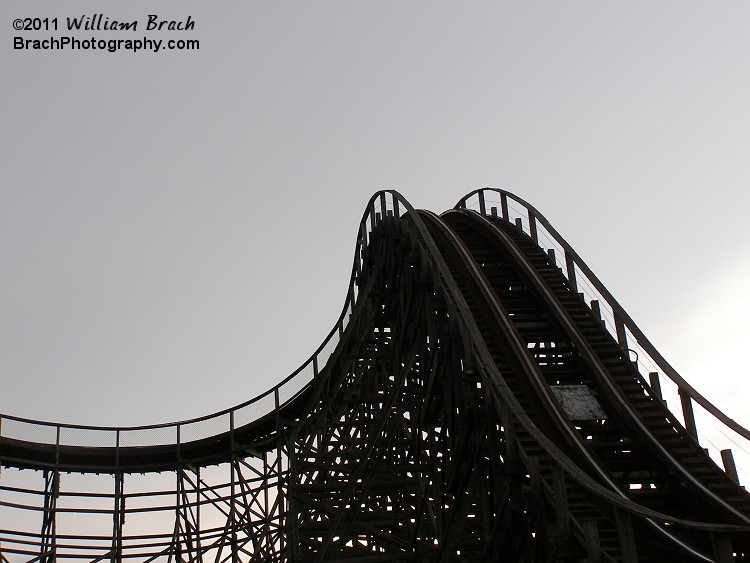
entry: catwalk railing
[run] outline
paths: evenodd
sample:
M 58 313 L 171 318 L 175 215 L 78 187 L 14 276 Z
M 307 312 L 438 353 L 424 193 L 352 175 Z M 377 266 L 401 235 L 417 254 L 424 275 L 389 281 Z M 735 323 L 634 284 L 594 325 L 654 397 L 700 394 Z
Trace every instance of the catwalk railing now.
M 399 216 L 405 209 L 405 201 L 397 192 L 381 191 L 371 198 L 359 225 L 356 243 L 354 263 L 345 301 L 341 314 L 319 347 L 301 366 L 275 386 L 255 397 L 233 407 L 207 415 L 182 421 L 138 426 L 98 426 L 50 422 L 0 414 L 0 439 L 7 439 L 59 448 L 67 446 L 79 446 L 115 449 L 115 457 L 119 458 L 117 451 L 124 448 L 173 445 L 179 450 L 181 445 L 227 433 L 232 434 L 239 429 L 274 413 L 292 403 L 315 377 L 326 363 L 345 330 L 357 300 L 358 282 L 363 254 L 368 244 L 368 238 L 382 216 Z M 24 466 L 28 460 L 21 459 L 13 460 L 4 458 L 3 463 Z M 36 466 L 36 459 L 28 463 Z M 80 466 L 76 470 L 86 470 Z
M 212 414 L 183 421 L 150 425 L 109 427 L 48 422 L 0 414 L 0 464 L 5 467 L 0 478 L 0 561 L 52 561 L 66 559 L 97 561 L 142 560 L 179 560 L 180 553 L 203 560 L 238 560 L 246 557 L 266 561 L 279 560 L 287 546 L 282 525 L 287 509 L 285 485 L 288 475 L 288 456 L 280 436 L 280 413 L 304 396 L 306 389 L 325 367 L 346 330 L 357 303 L 362 265 L 371 234 L 384 216 L 399 217 L 406 209 L 405 200 L 396 192 L 379 192 L 369 201 L 358 227 L 351 277 L 341 314 L 316 351 L 295 371 L 272 388 L 243 403 Z M 270 417 L 272 430 L 263 452 L 235 444 L 234 436 Z M 226 450 L 210 459 L 190 459 L 190 445 L 225 436 Z M 66 465 L 64 452 L 91 452 L 91 460 Z M 125 467 L 120 462 L 128 452 L 136 452 L 142 461 Z M 165 458 L 159 453 L 166 449 L 176 454 Z M 52 453 L 40 462 L 39 450 Z
M 703 446 L 716 461 L 724 466 L 726 471 L 735 481 L 740 482 L 737 467 L 750 467 L 750 431 L 728 416 L 690 385 L 661 354 L 578 254 L 539 211 L 524 200 L 505 190 L 494 188 L 486 188 L 473 191 L 456 204 L 456 209 L 470 209 L 489 217 L 499 217 L 514 224 L 534 240 L 556 263 L 569 282 L 572 289 L 578 292 L 588 305 L 601 319 L 606 328 L 628 353 L 638 369 L 651 385 L 653 393 L 663 400 L 683 425 Z

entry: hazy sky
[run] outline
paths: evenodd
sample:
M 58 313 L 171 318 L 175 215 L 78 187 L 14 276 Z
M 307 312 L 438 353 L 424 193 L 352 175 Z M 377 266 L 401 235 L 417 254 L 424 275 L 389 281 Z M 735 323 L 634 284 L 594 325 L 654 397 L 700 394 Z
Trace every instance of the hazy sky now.
M 0 412 L 33 418 L 97 424 L 139 424 L 193 417 L 236 404 L 281 380 L 311 354 L 338 317 L 348 282 L 358 221 L 371 194 L 382 188 L 397 189 L 417 207 L 444 212 L 468 191 L 485 186 L 505 187 L 531 202 L 554 223 L 667 358 L 701 390 L 745 424 L 750 424 L 747 341 L 750 336 L 750 228 L 747 220 L 750 201 L 750 2 L 367 2 L 5 1 L 1 5 L 0 150 Z M 51 36 L 200 40 L 200 50 L 148 52 L 14 50 L 14 36 L 42 39 Z M 68 18 L 94 14 L 139 23 L 138 31 L 17 32 L 11 22 L 26 17 Z M 170 20 L 195 20 L 190 32 L 145 32 L 149 13 Z

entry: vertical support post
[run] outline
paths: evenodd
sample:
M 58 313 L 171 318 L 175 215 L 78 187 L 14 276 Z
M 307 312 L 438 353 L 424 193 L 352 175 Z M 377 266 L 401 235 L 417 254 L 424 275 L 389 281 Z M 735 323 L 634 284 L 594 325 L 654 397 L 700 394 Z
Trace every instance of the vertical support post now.
M 287 532 L 286 536 L 287 552 L 287 561 L 293 563 L 296 559 L 295 549 L 299 544 L 298 515 L 296 513 L 294 494 L 294 489 L 299 479 L 295 448 L 295 441 L 298 434 L 298 429 L 294 429 L 287 433 L 287 457 L 288 463 L 287 498 L 286 525 L 284 527 Z
M 229 421 L 230 443 L 230 450 L 233 454 L 235 450 L 235 409 L 229 411 Z
M 556 253 L 554 248 L 550 248 L 547 250 L 547 254 L 549 259 L 550 264 L 555 267 L 557 266 L 556 257 Z
M 486 206 L 485 195 L 484 190 L 480 190 L 478 193 L 480 212 L 482 215 L 486 215 Z
M 663 397 L 660 380 L 658 372 L 649 372 L 649 379 L 650 385 L 656 397 L 663 401 Z
M 498 216 L 498 209 L 496 206 L 492 206 L 490 210 L 490 215 L 495 218 L 499 217 Z
M 692 406 L 692 401 L 689 395 L 680 388 L 678 391 L 682 407 L 683 415 L 686 429 L 690 435 L 694 437 L 697 442 L 698 440 L 698 434 Z
M 392 196 L 394 211 L 394 215 L 396 218 L 400 217 L 400 211 L 399 202 L 398 198 L 394 196 L 393 198 Z
M 58 424 L 56 427 L 56 433 L 55 456 L 55 467 L 59 466 L 60 449 L 61 437 L 61 428 Z
M 599 301 L 595 299 L 592 299 L 590 303 L 590 307 L 595 316 L 598 320 L 603 322 L 602 319 L 600 305 Z
M 116 431 L 115 450 L 115 465 L 116 469 L 119 469 L 120 455 L 121 432 L 119 429 Z
M 123 527 L 125 519 L 125 505 L 123 492 L 124 486 L 124 479 L 122 471 L 117 471 L 114 475 L 114 498 L 113 521 L 113 531 L 110 562 L 115 563 L 122 561 L 122 549 Z
M 509 221 L 509 214 L 507 196 L 505 193 L 501 193 L 501 208 L 502 218 L 507 221 Z
M 529 227 L 530 231 L 530 235 L 533 241 L 538 244 L 538 239 L 537 224 L 535 215 L 529 210 L 528 215 Z
M 615 326 L 617 337 L 618 342 L 620 346 L 623 350 L 627 350 L 628 346 L 626 331 L 623 319 L 617 314 L 618 313 L 613 311 L 614 317 Z
M 553 489 L 555 504 L 558 534 L 557 544 L 566 544 L 571 536 L 571 525 L 569 515 L 569 509 L 567 493 L 565 481 L 565 474 L 561 467 L 555 463 L 552 468 L 553 482 Z
M 730 535 L 727 533 L 723 533 L 713 532 L 711 535 L 714 559 L 715 563 L 733 563 L 735 560 Z
M 724 467 L 726 473 L 733 481 L 739 485 L 739 478 L 731 449 L 725 449 L 720 451 L 721 456 Z
M 371 231 L 375 229 L 376 224 L 376 220 L 375 203 L 373 199 L 370 204 L 369 209 L 370 221 L 370 225 Z
M 360 237 L 362 241 L 362 248 L 366 247 L 368 243 L 368 234 L 366 222 L 365 220 L 361 225 L 360 232 Z M 358 272 L 361 273 L 361 258 L 358 252 L 356 256 L 357 263 L 359 267 Z
M 200 485 L 201 486 L 200 466 L 197 466 L 195 470 L 195 487 L 196 509 L 196 527 L 195 531 L 196 539 L 196 549 L 198 554 L 202 554 L 203 550 L 201 544 L 201 533 L 202 529 L 201 522 L 201 506 L 202 506 Z
M 278 517 L 278 523 L 279 529 L 285 529 L 283 519 L 284 515 L 288 515 L 289 502 L 288 497 L 290 493 L 284 491 L 282 475 L 283 470 L 282 465 L 282 440 L 277 440 L 276 450 L 277 484 L 276 496 L 277 496 L 276 508 Z M 274 390 L 274 395 L 276 426 L 277 435 L 281 437 L 283 427 L 279 412 L 280 399 L 277 386 Z M 287 560 L 292 561 L 291 549 L 289 547 L 291 543 L 286 533 L 281 535 L 280 553 L 287 555 Z
M 237 471 L 236 468 L 237 459 L 233 452 L 230 459 L 231 473 L 230 502 L 230 512 L 229 516 L 230 536 L 232 559 L 232 563 L 239 563 L 240 559 L 239 558 L 237 540 L 237 519 L 236 496 Z
M 40 550 L 39 561 L 42 563 L 54 563 L 56 560 L 56 517 L 57 513 L 56 506 L 57 500 L 59 496 L 59 472 L 56 470 L 45 470 L 43 475 L 44 481 L 44 499 L 43 516 L 40 539 Z M 58 438 L 59 436 L 59 426 L 58 428 Z
M 505 471 L 509 478 L 510 488 L 510 509 L 514 518 L 520 516 L 524 509 L 523 502 L 522 486 L 520 478 L 522 471 L 522 464 L 519 453 L 517 440 L 513 426 L 513 420 L 511 415 L 507 410 L 502 413 L 503 438 L 505 442 L 506 452 L 506 456 Z
M 175 473 L 176 480 L 175 485 L 175 515 L 174 513 L 175 522 L 172 541 L 172 550 L 176 562 L 182 561 L 182 549 L 183 543 L 186 538 L 187 529 L 183 530 L 183 526 L 187 526 L 187 514 L 183 515 L 184 510 L 183 503 L 184 477 L 183 473 L 184 471 L 184 466 L 179 466 Z
M 544 487 L 539 464 L 538 458 L 530 456 L 527 460 L 531 489 L 531 506 L 533 513 L 533 517 L 536 545 L 536 559 L 542 561 L 547 561 L 547 555 L 550 549 L 547 527 L 543 489 Z
M 616 521 L 620 543 L 622 559 L 623 563 L 638 563 L 638 559 L 631 514 L 628 512 L 616 506 L 615 511 Z
M 589 563 L 602 563 L 602 552 L 598 529 L 598 524 L 596 520 L 588 520 L 583 522 L 584 531 L 586 543 L 586 549 Z
M 567 249 L 565 249 L 565 260 L 568 280 L 574 292 L 577 292 L 578 287 L 577 284 L 575 269 L 575 263 L 571 252 Z
M 181 457 L 181 426 L 178 422 L 178 424 L 176 424 L 176 455 L 178 463 L 182 458 Z

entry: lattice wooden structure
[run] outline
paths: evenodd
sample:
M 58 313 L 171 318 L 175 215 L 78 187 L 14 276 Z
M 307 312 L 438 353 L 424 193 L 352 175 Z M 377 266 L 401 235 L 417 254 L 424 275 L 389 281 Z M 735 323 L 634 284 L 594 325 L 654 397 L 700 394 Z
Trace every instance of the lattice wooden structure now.
M 413 209 L 397 192 L 380 192 L 371 199 L 360 224 L 350 286 L 340 319 L 312 357 L 276 387 L 236 407 L 197 419 L 153 426 L 108 428 L 55 424 L 2 415 L 0 422 L 0 561 L 356 561 L 746 561 L 750 550 L 750 497 L 740 485 L 731 450 L 704 451 L 699 430 L 716 426 L 742 448 L 750 433 L 706 400 L 667 363 L 571 247 L 536 209 L 507 191 L 488 189 L 471 193 L 443 215 Z

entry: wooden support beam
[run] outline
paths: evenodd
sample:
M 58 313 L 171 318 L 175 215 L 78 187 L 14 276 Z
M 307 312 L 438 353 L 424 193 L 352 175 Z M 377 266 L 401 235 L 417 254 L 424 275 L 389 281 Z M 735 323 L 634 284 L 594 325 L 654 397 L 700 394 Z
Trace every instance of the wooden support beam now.
M 577 292 L 577 282 L 575 270 L 575 264 L 573 256 L 567 249 L 565 252 L 565 260 L 568 280 L 574 292 Z
M 553 480 L 553 490 L 558 533 L 557 543 L 564 547 L 567 545 L 571 537 L 571 527 L 567 492 L 565 480 L 565 473 L 559 465 L 554 464 L 552 468 Z
M 552 266 L 556 266 L 556 256 L 555 249 L 551 248 L 547 250 L 547 254 L 549 259 L 549 261 Z
M 696 423 L 692 406 L 692 401 L 689 395 L 681 389 L 678 390 L 682 408 L 686 430 L 698 441 L 698 436 Z
M 595 520 L 588 520 L 583 522 L 584 534 L 585 534 L 586 548 L 589 563 L 602 563 L 602 552 L 598 529 L 598 522 Z
M 125 506 L 123 490 L 124 488 L 124 476 L 122 472 L 117 472 L 114 476 L 114 498 L 113 521 L 113 528 L 111 552 L 111 562 L 114 563 L 121 561 L 122 557 L 123 525 L 125 520 Z
M 740 484 L 739 478 L 731 449 L 725 449 L 720 451 L 721 456 L 724 467 L 726 473 L 735 483 Z
M 649 377 L 650 385 L 656 397 L 663 401 L 663 396 L 661 386 L 659 374 L 658 372 L 650 372 Z
M 624 323 L 621 317 L 615 312 L 614 317 L 615 326 L 617 338 L 619 344 L 622 349 L 627 350 L 628 346 L 626 330 Z
M 57 557 L 57 528 L 56 524 L 57 512 L 57 500 L 60 496 L 59 485 L 60 476 L 58 471 L 54 470 L 45 470 L 43 474 L 44 482 L 44 504 L 42 518 L 43 516 L 40 538 L 40 553 L 38 558 L 41 563 L 53 563 Z M 57 430 L 58 442 L 59 445 L 59 426 Z
M 615 509 L 616 521 L 620 543 L 622 563 L 638 563 L 638 559 L 634 532 L 633 527 L 631 513 L 617 507 Z
M 592 311 L 597 319 L 601 321 L 602 320 L 601 313 L 600 304 L 598 300 L 591 300 L 590 305 Z
M 550 551 L 550 545 L 547 527 L 547 522 L 544 497 L 544 485 L 539 464 L 538 457 L 529 457 L 527 460 L 531 489 L 531 508 L 533 512 L 534 527 L 536 543 L 536 559 L 539 561 L 545 561 Z
M 529 223 L 530 235 L 532 239 L 535 243 L 538 243 L 538 235 L 536 218 L 531 211 L 529 212 L 528 219 Z
M 733 563 L 735 560 L 733 552 L 732 544 L 730 535 L 727 533 L 719 533 L 715 532 L 711 535 L 714 559 L 715 563 Z

